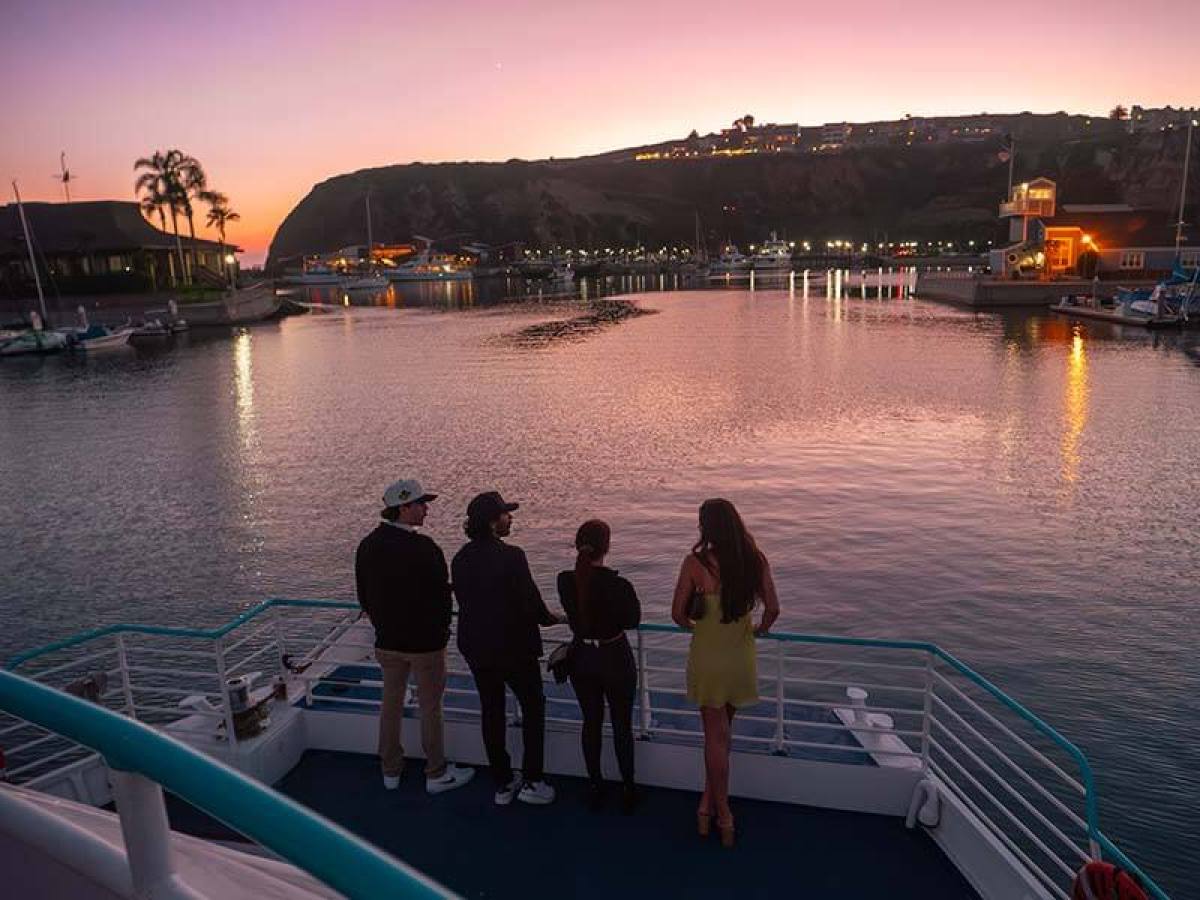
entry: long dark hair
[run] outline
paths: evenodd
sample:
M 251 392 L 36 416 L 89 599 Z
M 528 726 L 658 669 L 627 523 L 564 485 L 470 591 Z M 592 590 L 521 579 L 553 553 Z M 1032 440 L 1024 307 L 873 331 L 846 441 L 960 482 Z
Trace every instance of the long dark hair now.
M 611 530 L 608 524 L 598 518 L 584 522 L 578 529 L 575 538 L 575 544 L 577 555 L 574 571 L 578 611 L 581 630 L 585 632 L 590 631 L 593 619 L 591 589 L 596 563 L 609 551 Z
M 699 509 L 700 539 L 693 548 L 693 552 L 711 572 L 708 553 L 716 558 L 721 588 L 721 623 L 730 623 L 746 615 L 753 608 L 756 596 L 761 595 L 765 560 L 733 504 L 725 499 L 715 498 L 704 501 Z

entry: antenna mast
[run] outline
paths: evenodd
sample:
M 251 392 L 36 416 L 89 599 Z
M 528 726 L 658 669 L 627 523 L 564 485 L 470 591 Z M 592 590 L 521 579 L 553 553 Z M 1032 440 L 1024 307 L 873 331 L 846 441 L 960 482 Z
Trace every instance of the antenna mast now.
M 71 203 L 70 188 L 70 182 L 74 179 L 66 163 L 65 151 L 60 153 L 60 174 L 51 176 L 62 183 L 66 202 Z

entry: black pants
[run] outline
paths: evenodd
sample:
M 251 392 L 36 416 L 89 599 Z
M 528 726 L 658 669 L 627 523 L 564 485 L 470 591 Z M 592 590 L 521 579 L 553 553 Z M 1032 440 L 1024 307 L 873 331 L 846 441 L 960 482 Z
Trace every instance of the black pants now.
M 538 660 L 532 659 L 518 664 L 500 667 L 471 667 L 480 699 L 482 734 L 493 778 L 498 788 L 509 784 L 514 775 L 506 745 L 507 726 L 505 696 L 505 685 L 511 688 L 519 703 L 522 721 L 524 746 L 522 764 L 523 779 L 528 782 L 542 781 L 544 774 L 545 701 Z
M 637 672 L 632 652 L 627 640 L 623 639 L 596 647 L 583 644 L 576 648 L 571 681 L 583 714 L 582 749 L 589 776 L 594 783 L 601 780 L 601 748 L 605 701 L 608 705 L 614 740 L 614 746 L 622 781 L 628 785 L 634 784 L 634 749 L 632 727 L 632 715 L 637 689 Z

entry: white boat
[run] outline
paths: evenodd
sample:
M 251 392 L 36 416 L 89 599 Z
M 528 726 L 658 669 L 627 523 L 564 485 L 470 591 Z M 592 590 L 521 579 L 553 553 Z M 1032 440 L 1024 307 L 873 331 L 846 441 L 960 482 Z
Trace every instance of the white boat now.
M 460 267 L 453 262 L 451 258 L 432 253 L 433 239 L 414 234 L 415 239 L 423 244 L 422 248 L 411 258 L 393 268 L 385 269 L 382 273 L 389 281 L 396 282 L 425 281 L 459 281 L 472 279 L 472 273 L 470 269 Z
M 10 332 L 7 338 L 0 337 L 0 356 L 35 355 L 54 353 L 67 349 L 68 337 L 60 332 L 38 328 L 32 328 L 14 334 Z
M 0 338 L 0 356 L 37 355 L 59 352 L 68 347 L 68 337 L 60 332 L 43 328 L 47 320 L 45 300 L 38 264 L 33 249 L 33 244 L 18 185 L 14 179 L 12 185 L 31 269 L 33 273 L 40 312 L 30 312 L 31 327 L 26 330 L 7 330 Z
M 71 344 L 72 348 L 91 352 L 115 349 L 128 346 L 131 337 L 135 330 L 132 326 L 115 329 L 110 329 L 104 326 L 93 326 L 89 331 L 78 336 Z
M 268 319 L 278 313 L 282 302 L 269 283 L 265 282 L 234 291 L 226 291 L 220 299 L 209 301 L 185 302 L 180 305 L 190 326 L 222 326 L 248 324 Z
M 753 267 L 756 272 L 786 272 L 791 270 L 792 264 L 792 247 L 788 242 L 777 238 L 776 233 L 772 232 L 771 237 L 756 249 L 752 262 Z
M 136 329 L 131 325 L 114 329 L 101 324 L 90 324 L 85 307 L 81 305 L 77 308 L 79 322 L 76 328 L 58 329 L 67 339 L 69 350 L 96 351 L 121 348 L 128 345 L 131 336 Z
M 710 264 L 709 271 L 710 275 L 744 274 L 750 271 L 752 261 L 741 253 L 735 245 L 726 245 L 717 259 Z
M 374 658 L 373 633 L 355 603 L 272 599 L 214 630 L 120 625 L 97 629 L 12 657 L 0 674 L 0 733 L 8 750 L 6 784 L 0 784 L 0 851 L 6 887 L 18 896 L 221 898 L 342 896 L 361 897 L 531 896 L 545 891 L 545 865 L 511 865 L 514 856 L 575 861 L 599 840 L 620 866 L 593 865 L 566 891 L 571 897 L 673 896 L 692 872 L 705 873 L 686 887 L 695 897 L 786 896 L 1058 900 L 1069 897 L 1076 871 L 1105 859 L 1127 870 L 1153 900 L 1168 898 L 1102 831 L 1092 768 L 1078 747 L 936 644 L 772 632 L 757 639 L 760 702 L 733 719 L 731 792 L 742 838 L 729 857 L 696 837 L 693 813 L 703 774 L 699 712 L 683 699 L 688 635 L 672 625 L 644 624 L 630 636 L 639 676 L 634 713 L 636 770 L 643 801 L 632 818 L 599 819 L 581 811 L 587 788 L 579 745 L 580 714 L 571 688 L 546 679 L 545 765 L 560 794 L 557 804 L 532 810 L 496 809 L 487 777 L 440 798 L 427 798 L 419 775 L 411 772 L 394 794 L 383 790 L 376 753 L 381 672 Z M 450 641 L 445 702 L 445 750 L 460 766 L 486 763 L 473 677 Z M 270 861 L 229 833 L 203 841 L 168 830 L 162 787 L 184 803 L 173 807 L 186 821 L 198 809 L 275 854 Z M 404 715 L 411 755 L 417 755 L 417 709 L 410 701 Z M 508 721 L 506 740 L 519 744 L 521 725 Z M 605 775 L 617 769 L 606 746 Z M 422 860 L 422 874 L 400 860 Z
M 378 274 L 366 275 L 348 280 L 342 286 L 345 291 L 373 291 L 386 290 L 390 282 L 386 277 Z
M 282 284 L 302 286 L 318 286 L 341 285 L 345 280 L 344 276 L 328 267 L 314 266 L 305 269 L 301 272 L 288 274 L 279 279 Z

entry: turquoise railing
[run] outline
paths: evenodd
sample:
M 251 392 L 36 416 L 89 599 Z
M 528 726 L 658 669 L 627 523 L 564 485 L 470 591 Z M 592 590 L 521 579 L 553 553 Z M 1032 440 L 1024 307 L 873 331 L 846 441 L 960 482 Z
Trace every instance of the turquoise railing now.
M 1171 900 L 1168 896 L 1108 838 L 1100 831 L 1097 795 L 1091 766 L 1083 752 L 1051 726 L 964 663 L 935 644 L 927 642 L 848 637 L 781 632 L 764 634 L 761 639 L 796 643 L 853 646 L 926 652 L 945 663 L 984 691 L 1039 732 L 1069 756 L 1078 766 L 1084 788 L 1085 816 L 1089 838 L 1109 857 L 1137 876 L 1155 900 Z M 358 604 L 341 601 L 271 598 L 248 609 L 224 625 L 214 629 L 196 629 L 128 624 L 119 624 L 89 631 L 15 655 L 4 664 L 7 668 L 14 669 L 36 658 L 111 634 L 136 633 L 203 639 L 217 639 L 275 607 L 293 607 L 355 610 Z M 676 625 L 648 623 L 638 626 L 641 632 L 678 634 L 686 632 Z
M 91 703 L 8 671 L 0 670 L 0 710 L 62 735 L 101 754 L 113 769 L 141 774 L 226 825 L 272 851 L 349 898 L 440 898 L 452 895 L 420 873 L 367 844 L 344 829 L 269 788 L 153 728 Z

